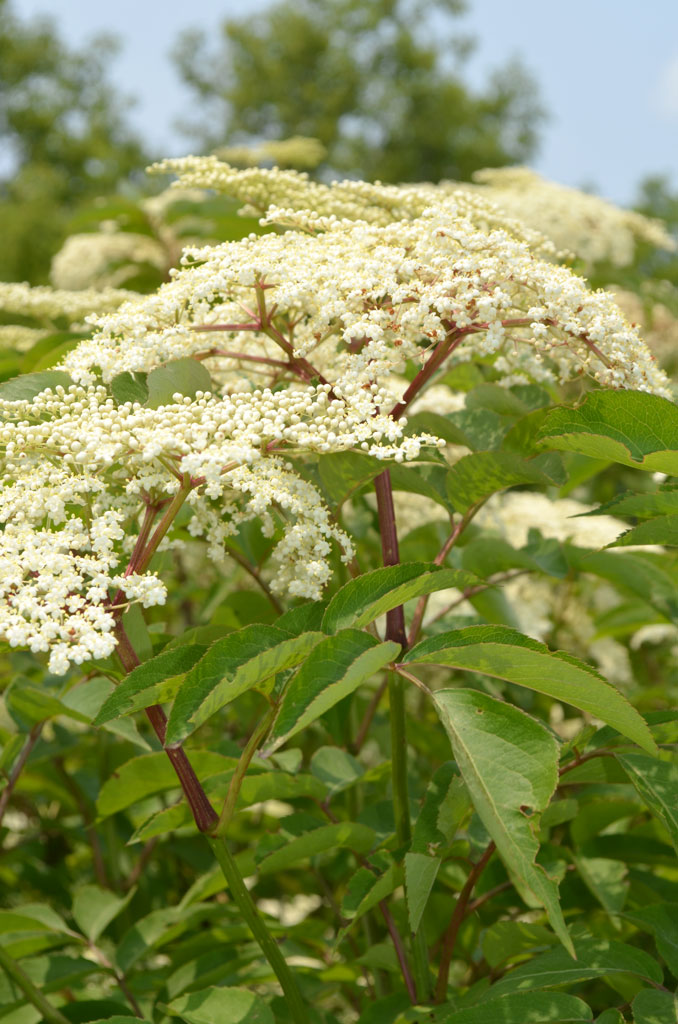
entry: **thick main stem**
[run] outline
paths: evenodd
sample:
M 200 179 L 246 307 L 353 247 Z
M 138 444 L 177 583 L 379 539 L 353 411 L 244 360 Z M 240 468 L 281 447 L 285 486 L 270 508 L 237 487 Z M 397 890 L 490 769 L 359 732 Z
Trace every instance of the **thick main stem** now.
M 194 817 L 198 829 L 205 834 L 223 871 L 233 898 L 280 983 L 288 1003 L 294 1024 L 309 1024 L 309 1018 L 294 977 L 256 908 L 224 840 L 207 834 L 215 829 L 219 820 L 183 748 L 179 747 L 164 749 L 171 762 Z M 125 669 L 129 672 L 139 665 L 139 660 L 119 620 L 115 631 L 118 641 L 117 651 Z M 166 717 L 162 708 L 157 705 L 146 709 L 146 713 L 160 742 L 164 745 L 166 729 Z
M 390 672 L 388 681 L 390 712 L 393 805 L 399 847 L 408 847 L 411 841 L 411 827 L 407 778 L 407 740 L 403 680 L 394 672 Z M 392 566 L 399 564 L 399 549 L 392 490 L 389 471 L 385 471 L 375 479 L 375 487 L 381 535 L 383 565 Z M 426 999 L 429 993 L 429 979 L 428 958 L 423 931 L 411 935 L 411 941 L 416 987 L 415 998 Z M 403 605 L 399 605 L 387 613 L 386 638 L 400 644 L 403 651 L 408 647 Z
M 282 988 L 295 1024 L 309 1024 L 309 1015 L 294 978 L 277 944 L 271 935 L 248 890 L 224 839 L 220 837 L 208 837 L 208 841 L 223 872 L 232 896 L 251 931 L 276 975 Z

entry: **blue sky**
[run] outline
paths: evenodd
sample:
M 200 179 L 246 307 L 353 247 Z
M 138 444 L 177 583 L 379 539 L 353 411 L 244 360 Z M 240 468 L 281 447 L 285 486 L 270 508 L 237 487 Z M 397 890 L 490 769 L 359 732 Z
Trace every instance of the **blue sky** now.
M 569 185 L 593 185 L 600 193 L 620 203 L 631 202 L 640 179 L 649 174 L 668 174 L 678 188 L 678 2 L 672 0 L 533 0 L 469 0 L 469 13 L 458 21 L 460 31 L 475 37 L 478 45 L 466 71 L 469 82 L 481 86 L 492 69 L 518 55 L 537 80 L 542 101 L 550 116 L 541 133 L 541 148 L 532 166 L 547 177 Z M 12 7 L 21 18 L 44 13 L 53 16 L 63 36 L 78 48 L 95 33 L 108 30 L 120 36 L 124 47 L 112 66 L 115 83 L 138 100 L 132 119 L 153 147 L 171 156 L 187 152 L 187 144 L 172 126 L 177 117 L 190 117 L 190 94 L 182 85 L 167 56 L 181 30 L 198 26 L 215 33 L 223 17 L 249 14 L 266 6 L 265 0 L 201 0 L 193 6 L 169 0 L 118 0 L 111 4 L 89 0 L 12 0 Z

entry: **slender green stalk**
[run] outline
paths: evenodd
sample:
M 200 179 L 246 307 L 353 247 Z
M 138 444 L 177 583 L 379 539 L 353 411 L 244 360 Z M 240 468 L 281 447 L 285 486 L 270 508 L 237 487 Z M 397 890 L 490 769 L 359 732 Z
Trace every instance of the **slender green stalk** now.
M 270 707 L 250 737 L 240 757 L 231 780 L 218 823 L 214 831 L 214 835 L 219 836 L 225 835 L 233 815 L 243 779 L 252 760 L 261 742 L 267 734 L 276 710 L 276 707 Z
M 41 1014 L 46 1024 L 69 1024 L 68 1019 L 55 1007 L 50 1003 L 35 985 L 17 962 L 0 945 L 0 965 L 9 977 L 25 995 L 28 1000 Z
M 309 1024 L 309 1015 L 295 980 L 277 944 L 270 933 L 251 896 L 224 839 L 220 837 L 207 837 L 214 854 L 224 873 L 231 895 L 270 965 L 274 971 L 283 990 L 294 1024 Z

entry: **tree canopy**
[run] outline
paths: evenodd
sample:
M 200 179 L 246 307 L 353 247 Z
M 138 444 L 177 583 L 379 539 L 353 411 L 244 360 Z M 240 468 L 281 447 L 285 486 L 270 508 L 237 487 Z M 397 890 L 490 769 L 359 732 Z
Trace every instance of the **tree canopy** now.
M 462 0 L 374 0 L 369 5 L 356 0 L 282 0 L 258 16 L 225 20 L 216 50 L 202 29 L 184 33 L 173 55 L 184 80 L 198 95 L 206 120 L 193 131 L 205 147 L 262 138 L 277 139 L 296 134 L 316 137 L 328 150 L 327 166 L 335 171 L 387 181 L 466 179 L 478 168 L 525 161 L 534 153 L 542 112 L 533 80 L 516 61 L 497 70 L 484 90 L 475 92 L 463 79 L 464 66 L 474 44 L 458 30 L 457 18 L 467 7 Z
M 0 213 L 6 242 L 0 255 L 0 279 L 41 278 L 50 255 L 64 234 L 66 220 L 75 203 L 113 190 L 120 180 L 143 167 L 146 158 L 141 144 L 125 121 L 126 104 L 109 82 L 108 67 L 118 45 L 112 36 L 101 36 L 79 52 L 62 40 L 50 19 L 21 21 L 6 0 L 0 0 L 0 142 L 7 157 L 0 178 Z

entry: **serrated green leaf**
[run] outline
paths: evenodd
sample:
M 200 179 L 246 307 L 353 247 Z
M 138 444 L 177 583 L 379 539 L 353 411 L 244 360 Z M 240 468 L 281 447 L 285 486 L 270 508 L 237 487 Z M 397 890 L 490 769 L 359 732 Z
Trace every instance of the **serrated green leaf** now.
M 165 752 L 156 752 L 134 758 L 117 768 L 113 776 L 103 784 L 97 800 L 97 810 L 101 819 L 128 807 L 134 803 L 155 793 L 177 788 L 179 784 L 173 768 Z M 236 759 L 226 757 L 218 753 L 199 751 L 191 751 L 191 762 L 199 778 L 204 779 L 235 767 Z
M 353 822 L 341 822 L 316 828 L 292 839 L 283 846 L 264 857 L 258 865 L 258 871 L 262 874 L 286 870 L 315 855 L 338 848 L 348 848 L 358 853 L 367 853 L 375 843 L 375 832 L 368 826 Z
M 407 852 L 404 859 L 406 900 L 411 933 L 417 932 L 434 883 L 441 864 L 441 859 L 421 853 Z
M 116 718 L 127 715 L 155 704 L 163 703 L 174 697 L 181 683 L 184 674 L 195 665 L 207 650 L 205 645 L 192 644 L 163 651 L 134 669 L 113 692 L 103 705 L 93 723 L 97 727 Z
M 173 1016 L 182 1018 L 189 1024 L 275 1024 L 273 1013 L 261 997 L 243 988 L 225 987 L 212 987 L 180 996 L 168 1004 L 167 1008 Z
M 322 641 L 314 647 L 304 663 L 287 685 L 268 741 L 267 756 L 322 715 L 395 658 L 401 647 L 392 641 L 380 643 L 368 633 L 355 629 L 346 629 Z
M 648 726 L 626 698 L 591 667 L 564 652 L 552 652 L 543 644 L 505 626 L 472 626 L 426 639 L 408 652 L 402 661 L 407 664 L 432 663 L 480 673 L 512 682 L 548 695 L 595 715 L 651 753 L 655 753 L 657 749 Z
M 546 472 L 544 466 L 552 470 L 551 463 L 540 462 L 539 457 L 534 461 L 526 460 L 511 452 L 500 451 L 474 452 L 458 460 L 447 474 L 446 487 L 452 506 L 462 514 L 474 505 L 483 501 L 491 495 L 504 489 L 521 484 L 551 485 L 555 482 L 562 483 L 562 475 L 556 481 Z
M 512 875 L 545 909 L 554 930 L 568 950 L 572 947 L 559 904 L 557 884 L 535 860 L 539 847 L 536 835 L 540 815 L 547 805 L 557 785 L 558 743 L 543 725 L 516 708 L 477 691 L 459 690 L 438 690 L 433 696 L 434 704 L 452 744 L 456 760 L 476 810 Z
M 678 512 L 678 487 L 673 485 L 654 492 L 635 493 L 629 492 L 619 495 L 595 509 L 583 514 L 587 517 L 603 515 L 626 516 L 642 519 L 651 518 L 662 515 L 670 515 Z
M 136 403 L 145 404 L 149 397 L 149 390 L 146 382 L 147 378 L 146 374 L 125 371 L 112 378 L 110 385 L 111 392 L 118 405 L 129 403 Z
M 0 401 L 30 401 L 48 388 L 54 390 L 59 386 L 67 389 L 73 382 L 70 376 L 63 371 L 51 370 L 25 374 L 0 383 Z
M 526 990 L 543 989 L 574 984 L 584 980 L 626 973 L 661 984 L 663 980 L 663 974 L 657 961 L 642 950 L 617 941 L 597 938 L 579 938 L 574 940 L 576 960 L 563 948 L 559 947 L 535 957 L 528 962 L 517 967 L 493 985 L 490 991 L 497 995 Z
M 476 576 L 462 570 L 440 567 L 427 563 L 406 563 L 395 566 L 385 567 L 363 574 L 344 585 L 331 600 L 323 617 L 322 628 L 326 633 L 335 633 L 348 627 L 361 628 L 392 609 L 414 598 L 449 588 L 463 589 L 481 582 Z
M 304 633 L 295 637 L 274 626 L 252 625 L 232 633 L 213 644 L 205 655 L 188 673 L 176 697 L 167 725 L 166 746 L 177 745 L 224 706 L 246 691 L 260 686 L 278 673 L 295 666 L 306 660 L 318 643 L 324 639 L 321 632 Z
M 674 847 L 678 853 L 678 765 L 674 762 L 668 762 L 629 752 L 615 754 L 618 761 L 627 773 L 630 780 L 646 804 L 660 819 L 667 829 Z
M 150 372 L 147 378 L 148 398 L 146 404 L 148 408 L 156 409 L 164 405 L 174 404 L 173 394 L 178 393 L 183 396 L 193 398 L 198 391 L 212 391 L 213 386 L 210 374 L 202 362 L 189 357 L 175 360 L 167 363 Z
M 105 890 L 96 885 L 85 885 L 76 891 L 73 901 L 72 910 L 73 916 L 78 926 L 83 933 L 91 942 L 96 943 L 100 935 L 117 915 L 128 905 L 136 890 L 132 888 L 125 896 L 119 897 L 109 890 Z
M 272 624 L 290 634 L 295 635 L 305 632 L 312 632 L 321 630 L 322 620 L 328 601 L 310 601 L 289 609 Z
M 606 547 L 614 547 L 648 545 L 662 545 L 675 546 L 678 542 L 678 514 L 662 516 L 643 522 L 621 534 L 615 541 L 610 543 Z
M 632 1007 L 634 1024 L 673 1024 L 678 1021 L 678 997 L 673 993 L 647 989 L 642 989 L 633 1000 Z
M 668 400 L 646 392 L 626 390 L 606 391 L 591 392 L 583 404 L 576 409 L 558 408 L 549 413 L 539 433 L 540 440 L 549 447 L 576 452 L 590 457 L 614 462 L 651 472 L 663 472 L 669 475 L 678 475 L 678 408 Z
M 592 1012 L 589 1006 L 577 997 L 565 993 L 536 991 L 532 992 L 510 994 L 499 998 L 489 998 L 481 1004 L 459 1010 L 448 1009 L 442 1006 L 426 1017 L 420 1017 L 422 1024 L 428 1019 L 433 1024 L 495 1024 L 568 1024 L 576 1022 L 592 1022 Z M 494 992 L 494 987 L 488 991 Z

